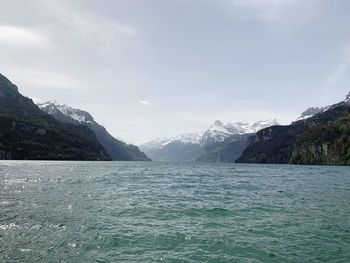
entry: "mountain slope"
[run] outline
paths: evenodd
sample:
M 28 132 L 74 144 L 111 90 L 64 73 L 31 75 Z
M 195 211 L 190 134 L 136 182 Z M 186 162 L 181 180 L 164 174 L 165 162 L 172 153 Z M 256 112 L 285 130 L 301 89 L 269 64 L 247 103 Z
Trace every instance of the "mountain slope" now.
M 147 149 L 145 151 L 147 155 L 155 161 L 179 162 L 194 162 L 200 156 L 206 152 L 200 144 L 193 144 L 185 143 L 181 141 L 173 141 L 168 143 L 161 148 Z M 142 146 L 140 150 L 143 150 Z
M 18 88 L 13 84 L 4 76 L 0 74 L 0 159 L 10 159 L 47 160 L 109 160 L 110 158 L 101 145 L 97 140 L 95 135 L 85 126 L 64 124 L 57 121 L 49 115 L 41 111 L 30 99 L 23 96 L 18 92 Z
M 187 161 L 224 162 L 231 162 L 238 158 L 245 147 L 247 136 L 240 136 L 242 135 L 254 133 L 262 128 L 277 124 L 276 120 L 262 121 L 251 124 L 245 123 L 224 123 L 217 120 L 206 130 L 198 133 L 186 134 L 171 138 L 159 139 L 146 143 L 140 146 L 143 151 L 154 160 L 159 161 L 178 161 L 180 162 Z
M 298 164 L 341 165 L 350 165 L 350 112 L 349 108 L 344 108 L 344 114 L 337 118 L 333 122 L 311 127 L 307 130 L 297 139 L 295 148 L 289 163 Z
M 323 107 L 311 107 L 304 111 L 301 115 L 296 121 L 303 120 L 304 120 L 311 117 L 315 116 L 315 115 L 326 111 L 332 107 L 334 108 L 335 107 L 341 105 L 345 103 L 346 104 L 350 103 L 350 92 L 346 97 L 346 99 L 342 101 L 341 102 L 336 104 Z
M 326 108 L 328 107 L 311 107 L 304 111 L 296 121 L 304 120 L 314 116 L 315 115 L 324 111 L 328 109 L 330 107 Z
M 349 149 L 349 133 L 347 121 L 350 110 L 350 96 L 348 95 L 346 99 L 341 102 L 328 107 L 311 117 L 293 123 L 287 126 L 277 126 L 261 130 L 254 136 L 248 138 L 248 146 L 236 162 L 255 163 L 285 163 L 308 164 L 337 164 L 342 165 L 348 162 L 347 156 Z
M 113 160 L 128 161 L 149 161 L 150 159 L 134 145 L 129 145 L 121 141 L 116 139 L 111 135 L 108 132 L 103 126 L 97 123 L 91 115 L 87 112 L 79 109 L 75 109 L 69 106 L 65 105 L 61 105 L 54 101 L 47 102 L 38 104 L 41 110 L 53 116 L 55 119 L 65 123 L 80 124 L 86 126 L 93 131 L 96 136 L 98 140 L 103 146 L 108 154 L 112 157 Z
M 198 157 L 195 161 L 202 162 L 233 162 L 240 157 L 243 151 L 247 145 L 247 139 L 252 134 L 235 134 L 227 138 L 222 142 L 218 142 L 210 144 L 204 147 L 205 149 L 205 153 Z

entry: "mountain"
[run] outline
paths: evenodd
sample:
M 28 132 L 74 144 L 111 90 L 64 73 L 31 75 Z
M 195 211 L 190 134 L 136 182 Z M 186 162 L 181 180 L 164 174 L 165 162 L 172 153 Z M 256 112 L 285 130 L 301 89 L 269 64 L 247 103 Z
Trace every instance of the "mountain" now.
M 110 160 L 109 156 L 104 150 L 102 146 L 97 140 L 95 135 L 86 126 L 61 123 L 42 111 L 34 104 L 32 100 L 20 94 L 17 87 L 9 80 L 0 73 L 0 159 L 23 160 L 23 159 L 34 160 Z
M 333 121 L 320 125 L 311 127 L 298 138 L 289 163 L 298 164 L 311 164 L 334 165 L 350 165 L 350 113 L 349 108 L 337 108 L 345 113 L 342 114 Z
M 311 107 L 309 108 L 303 112 L 300 116 L 296 121 L 304 120 L 314 116 L 315 115 L 328 109 L 330 107 Z
M 243 151 L 247 145 L 247 141 L 248 137 L 252 135 L 251 133 L 247 134 L 235 134 L 228 137 L 223 141 L 215 142 L 204 146 L 205 153 L 198 157 L 195 161 L 202 162 L 233 162 L 240 157 Z
M 154 161 L 161 161 L 190 162 L 195 161 L 197 157 L 205 153 L 203 149 L 200 144 L 201 139 L 202 135 L 199 133 L 193 133 L 191 134 L 186 134 L 171 138 L 159 138 L 144 144 L 140 145 L 140 149 L 148 156 Z
M 157 139 L 141 145 L 140 147 L 151 159 L 158 161 L 176 161 L 181 162 L 186 161 L 227 162 L 233 161 L 240 156 L 240 154 L 246 146 L 247 134 L 252 134 L 263 128 L 278 124 L 275 120 L 257 122 L 252 124 L 239 122 L 235 123 L 224 123 L 218 120 L 217 120 L 206 130 L 201 132 L 182 135 L 170 138 Z
M 334 108 L 335 107 L 341 105 L 345 103 L 346 104 L 350 103 L 350 93 L 349 93 L 344 100 L 336 104 L 323 107 L 311 107 L 304 111 L 301 115 L 296 121 L 303 120 L 307 119 L 308 118 L 312 117 L 319 113 L 324 112 L 332 107 Z
M 276 126 L 261 130 L 255 135 L 248 138 L 248 146 L 243 152 L 237 162 L 250 163 L 281 163 L 304 164 L 350 165 L 350 129 L 349 125 L 350 111 L 350 93 L 344 101 L 330 106 L 324 107 L 321 111 L 310 117 L 295 122 L 290 125 L 284 126 Z
M 144 146 L 140 146 L 140 149 L 146 153 L 153 161 L 158 161 L 179 162 L 191 162 L 195 161 L 200 156 L 206 152 L 204 150 L 200 144 L 185 143 L 181 141 L 172 141 L 159 148 L 145 148 Z
M 278 124 L 276 120 L 259 121 L 252 124 L 239 122 L 233 123 L 223 123 L 218 120 L 214 122 L 214 124 L 209 127 L 209 129 L 201 133 L 202 134 L 200 142 L 201 144 L 206 145 L 213 143 L 222 142 L 226 139 L 233 135 L 241 134 L 248 134 L 255 133 L 261 129 L 272 126 Z
M 41 110 L 53 116 L 57 120 L 64 123 L 83 125 L 87 127 L 92 130 L 98 140 L 103 146 L 105 150 L 112 158 L 112 160 L 131 161 L 150 161 L 144 153 L 140 151 L 137 146 L 127 144 L 115 138 L 101 125 L 96 122 L 92 116 L 88 112 L 65 105 L 61 105 L 54 101 L 51 101 L 43 103 L 37 103 Z

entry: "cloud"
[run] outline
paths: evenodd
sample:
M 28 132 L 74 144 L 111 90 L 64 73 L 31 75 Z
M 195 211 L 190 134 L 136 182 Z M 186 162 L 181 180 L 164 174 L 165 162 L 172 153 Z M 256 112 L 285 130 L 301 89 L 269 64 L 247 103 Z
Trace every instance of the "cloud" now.
M 138 100 L 138 103 L 148 106 L 152 106 L 154 105 L 150 102 L 146 100 Z
M 119 32 L 121 32 L 126 35 L 131 36 L 138 36 L 140 33 L 140 31 L 135 27 L 131 25 L 125 24 L 116 24 L 115 27 Z
M 22 27 L 18 27 L 10 25 L 0 25 L 0 43 L 10 44 L 12 45 L 33 46 L 40 46 L 47 45 L 49 41 L 48 40 L 44 35 L 31 29 L 26 28 Z
M 133 25 L 125 21 L 118 21 L 109 17 L 101 15 L 95 11 L 75 6 L 71 1 L 49 1 L 46 6 L 60 22 L 64 25 L 66 29 L 63 33 L 67 36 L 73 37 L 74 41 L 78 38 L 85 43 L 89 42 L 96 43 L 94 46 L 104 56 L 108 57 L 109 54 L 116 52 L 119 46 L 124 43 L 128 43 L 128 40 L 136 37 L 141 34 L 140 30 Z
M 300 0 L 232 0 L 232 5 L 237 9 L 244 10 L 248 10 L 256 12 L 258 17 L 263 20 L 268 21 L 276 21 L 284 18 L 287 15 L 295 12 L 291 12 L 291 8 L 300 7 L 301 4 L 305 4 Z
M 72 13 L 64 11 L 60 17 L 61 21 L 76 31 L 82 35 L 80 36 L 88 37 L 97 38 L 101 40 L 105 39 L 110 40 L 121 36 L 121 35 L 133 37 L 139 35 L 140 31 L 134 26 L 126 23 L 122 23 L 100 16 L 95 13 L 85 13 L 81 11 Z

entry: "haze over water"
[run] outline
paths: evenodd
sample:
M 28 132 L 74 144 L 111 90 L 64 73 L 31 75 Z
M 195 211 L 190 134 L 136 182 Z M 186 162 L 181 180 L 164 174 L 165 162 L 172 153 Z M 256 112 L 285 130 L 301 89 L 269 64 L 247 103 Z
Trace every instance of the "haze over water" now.
M 350 262 L 350 169 L 345 167 L 298 166 L 282 165 L 248 165 L 230 164 L 115 162 L 39 162 L 1 161 L 0 166 L 0 262 Z

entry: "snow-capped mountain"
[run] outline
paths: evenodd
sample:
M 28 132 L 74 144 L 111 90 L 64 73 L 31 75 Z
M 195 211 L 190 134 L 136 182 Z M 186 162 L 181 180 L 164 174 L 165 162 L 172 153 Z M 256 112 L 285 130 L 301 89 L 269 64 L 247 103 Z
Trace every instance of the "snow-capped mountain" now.
M 302 113 L 300 116 L 301 117 L 298 117 L 296 121 L 303 120 L 307 119 L 321 112 L 323 112 L 323 111 L 328 109 L 330 107 L 311 107 L 309 108 L 303 112 Z
M 245 150 L 241 154 L 241 156 L 235 162 L 242 163 L 301 164 L 306 165 L 350 165 L 350 159 L 349 153 L 350 145 L 350 94 L 348 94 L 345 99 L 330 106 L 317 108 L 311 108 L 304 112 L 299 120 L 288 125 L 277 127 L 277 126 L 262 130 L 255 135 L 248 138 Z
M 196 133 L 185 134 L 169 138 L 160 138 L 140 145 L 140 149 L 143 151 L 154 160 L 178 161 L 182 161 L 185 159 L 189 161 L 194 161 L 201 155 L 205 153 L 204 148 L 215 143 L 221 143 L 232 136 L 235 135 L 254 134 L 261 129 L 279 124 L 274 118 L 273 120 L 260 121 L 251 124 L 239 122 L 231 123 L 228 122 L 224 123 L 218 120 L 216 121 L 206 130 Z
M 297 121 L 304 120 L 314 116 L 317 114 L 324 112 L 328 110 L 332 107 L 337 106 L 340 104 L 344 103 L 346 104 L 350 104 L 350 91 L 346 96 L 345 100 L 341 101 L 341 102 L 336 104 L 323 107 L 311 107 L 304 111 L 296 120 Z
M 173 142 L 178 142 L 186 144 L 200 144 L 202 137 L 203 132 L 199 133 L 195 133 L 185 134 L 174 137 L 162 138 L 158 138 L 156 139 L 143 144 L 139 147 L 151 148 L 155 149 L 162 148 L 167 145 Z
M 134 161 L 145 161 L 149 160 L 146 155 L 142 152 L 137 147 L 133 145 L 129 145 L 119 139 L 114 137 L 101 125 L 97 123 L 91 115 L 91 114 L 85 111 L 71 107 L 67 105 L 62 105 L 54 101 L 50 101 L 42 103 L 37 103 L 37 104 L 41 110 L 53 116 L 55 119 L 65 123 L 80 124 L 88 127 L 95 135 L 97 139 L 102 145 L 107 153 L 111 156 L 113 160 Z
M 346 99 L 344 101 L 345 103 L 350 104 L 350 92 L 346 95 Z
M 219 120 L 215 121 L 213 125 L 211 125 L 209 129 L 204 132 L 203 133 L 200 143 L 205 144 L 224 141 L 227 138 L 233 135 L 240 134 L 240 135 L 244 134 L 255 133 L 261 129 L 279 124 L 274 118 L 273 120 L 269 120 L 256 122 L 251 124 L 249 123 L 236 122 L 234 123 L 223 123 Z
M 174 137 L 166 138 L 159 138 L 155 140 L 145 143 L 140 146 L 143 148 L 161 148 L 168 144 L 176 141 L 185 144 L 206 144 L 216 142 L 222 142 L 227 138 L 233 135 L 238 134 L 244 134 L 255 133 L 261 129 L 280 124 L 274 119 L 270 120 L 256 122 L 251 124 L 238 122 L 232 123 L 228 122 L 224 123 L 218 120 L 215 121 L 207 130 L 196 133 L 185 134 Z
M 87 112 L 79 109 L 75 109 L 70 106 L 66 105 L 61 105 L 56 102 L 58 101 L 47 101 L 49 102 L 38 103 L 39 108 L 44 111 L 53 116 L 57 119 L 67 122 L 69 119 L 73 122 L 77 121 L 78 122 L 82 124 L 97 124 L 94 120 L 92 116 Z

